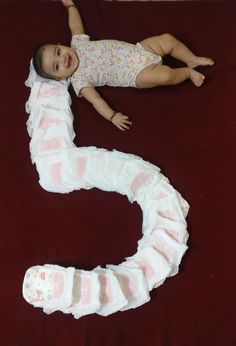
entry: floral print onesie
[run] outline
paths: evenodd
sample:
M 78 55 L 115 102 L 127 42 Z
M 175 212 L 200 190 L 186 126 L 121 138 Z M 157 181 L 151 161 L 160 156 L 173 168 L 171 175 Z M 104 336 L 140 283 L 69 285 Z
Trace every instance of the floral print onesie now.
M 71 47 L 75 49 L 79 59 L 79 66 L 71 78 L 72 85 L 77 95 L 79 95 L 80 91 L 83 87 L 93 87 L 106 85 L 110 86 L 129 87 L 136 87 L 135 83 L 137 74 L 145 67 L 151 64 L 162 64 L 162 57 L 147 51 L 138 42 L 136 45 L 116 40 L 107 40 L 91 41 L 88 35 L 83 34 L 72 36 Z

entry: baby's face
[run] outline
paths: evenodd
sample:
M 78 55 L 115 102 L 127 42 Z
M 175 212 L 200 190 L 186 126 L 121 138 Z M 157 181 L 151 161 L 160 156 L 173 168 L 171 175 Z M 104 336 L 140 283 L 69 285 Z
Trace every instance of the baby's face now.
M 44 49 L 42 56 L 42 66 L 44 71 L 55 79 L 58 80 L 64 79 L 70 77 L 76 70 L 79 64 L 79 60 L 74 49 L 66 46 L 56 45 L 47 45 Z

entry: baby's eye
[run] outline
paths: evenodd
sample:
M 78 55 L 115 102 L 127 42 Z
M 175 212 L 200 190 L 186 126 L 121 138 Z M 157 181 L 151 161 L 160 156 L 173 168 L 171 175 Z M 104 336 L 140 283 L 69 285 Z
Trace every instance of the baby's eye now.
M 57 55 L 60 56 L 61 51 L 59 47 L 57 50 Z
M 56 71 L 58 71 L 59 67 L 58 63 L 57 65 L 56 63 Z

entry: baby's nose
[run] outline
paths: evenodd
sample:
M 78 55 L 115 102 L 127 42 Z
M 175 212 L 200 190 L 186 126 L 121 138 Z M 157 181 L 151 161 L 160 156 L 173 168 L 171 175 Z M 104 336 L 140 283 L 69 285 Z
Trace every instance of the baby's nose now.
M 63 65 L 67 64 L 66 63 L 66 55 L 61 56 L 59 58 L 59 62 Z

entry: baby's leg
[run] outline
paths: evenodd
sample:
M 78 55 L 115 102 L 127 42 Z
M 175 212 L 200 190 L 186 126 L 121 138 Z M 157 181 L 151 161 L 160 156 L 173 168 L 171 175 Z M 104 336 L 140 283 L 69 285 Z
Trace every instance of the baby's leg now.
M 200 66 L 212 65 L 215 63 L 212 59 L 205 57 L 201 57 L 197 56 L 191 51 L 190 51 L 188 47 L 178 40 L 173 36 L 169 34 L 163 34 L 163 35 L 151 37 L 144 40 L 139 43 L 145 48 L 145 49 L 154 53 L 162 56 L 166 55 L 170 55 L 175 58 L 187 64 L 188 67 L 193 68 Z
M 205 76 L 191 68 L 187 67 L 173 69 L 165 65 L 154 64 L 156 65 L 150 65 L 143 69 L 137 76 L 136 80 L 136 84 L 137 88 L 150 88 L 158 86 L 170 85 L 174 85 L 179 84 L 187 79 L 191 79 L 194 85 L 198 87 L 201 86 L 205 78 Z

